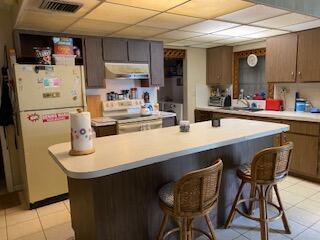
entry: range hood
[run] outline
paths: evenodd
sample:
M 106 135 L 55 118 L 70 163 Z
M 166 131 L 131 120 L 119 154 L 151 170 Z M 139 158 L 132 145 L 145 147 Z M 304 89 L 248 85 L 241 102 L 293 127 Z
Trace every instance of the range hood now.
M 144 80 L 149 79 L 149 65 L 147 64 L 124 63 L 105 63 L 106 80 L 107 79 L 127 79 L 140 80 Z

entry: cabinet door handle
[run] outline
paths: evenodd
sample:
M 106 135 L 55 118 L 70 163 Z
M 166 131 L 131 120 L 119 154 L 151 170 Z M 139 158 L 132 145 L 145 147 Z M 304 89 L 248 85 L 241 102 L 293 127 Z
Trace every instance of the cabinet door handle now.
M 301 72 L 297 72 L 299 73 L 297 74 L 301 76 Z

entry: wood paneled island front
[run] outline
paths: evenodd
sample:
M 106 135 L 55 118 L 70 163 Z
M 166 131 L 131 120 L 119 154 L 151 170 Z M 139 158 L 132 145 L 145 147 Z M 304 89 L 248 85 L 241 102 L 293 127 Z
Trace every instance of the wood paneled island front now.
M 236 119 L 222 119 L 221 127 L 215 128 L 211 127 L 211 121 L 192 124 L 190 132 L 186 133 L 181 133 L 178 126 L 141 132 L 99 138 L 95 139 L 95 154 L 83 156 L 69 156 L 70 143 L 62 143 L 49 147 L 49 153 L 68 177 L 72 225 L 75 232 L 76 240 L 155 240 L 159 230 L 162 214 L 158 204 L 158 189 L 168 182 L 178 179 L 188 172 L 202 168 L 212 164 L 219 158 L 223 160 L 224 168 L 219 201 L 217 211 L 212 212 L 211 217 L 216 226 L 221 226 L 225 221 L 238 187 L 239 182 L 236 176 L 236 170 L 239 165 L 250 162 L 256 152 L 273 144 L 272 136 L 289 130 L 289 125 Z M 202 222 L 198 221 L 195 225 L 206 225 Z

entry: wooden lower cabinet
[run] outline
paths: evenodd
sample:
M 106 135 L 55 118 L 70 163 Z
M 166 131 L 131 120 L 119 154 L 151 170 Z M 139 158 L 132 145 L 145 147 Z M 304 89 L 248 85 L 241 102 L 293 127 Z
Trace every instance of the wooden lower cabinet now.
M 292 141 L 294 144 L 293 158 L 290 167 L 290 173 L 309 180 L 320 181 L 320 123 L 307 122 L 301 121 L 284 120 L 271 118 L 267 118 L 251 116 L 246 116 L 237 114 L 221 113 L 216 112 L 195 110 L 195 116 L 196 122 L 205 121 L 209 120 L 213 117 L 218 118 L 231 118 L 249 119 L 253 120 L 287 124 L 290 125 L 290 131 L 286 133 L 280 134 L 274 136 L 274 146 L 280 146 L 284 142 Z
M 195 111 L 195 122 L 198 122 L 207 121 L 211 120 L 213 116 L 213 112 L 208 111 L 196 110 Z
M 290 170 L 294 173 L 305 175 L 312 177 L 317 177 L 318 173 L 318 166 L 319 144 L 319 137 L 303 135 L 299 134 L 292 133 L 288 132 L 290 133 L 285 133 L 285 141 L 292 141 L 294 144 L 293 158 L 290 166 Z

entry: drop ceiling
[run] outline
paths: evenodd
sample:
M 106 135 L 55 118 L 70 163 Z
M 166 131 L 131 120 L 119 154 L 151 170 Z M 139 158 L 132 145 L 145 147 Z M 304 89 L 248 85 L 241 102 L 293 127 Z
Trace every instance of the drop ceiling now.
M 88 35 L 146 39 L 163 41 L 167 45 L 173 46 L 206 48 L 224 45 L 234 46 L 249 43 L 261 41 L 269 37 L 302 30 L 320 27 L 320 19 L 309 16 L 261 5 L 256 5 L 250 2 L 239 0 L 105 0 L 69 0 L 69 1 L 82 3 L 83 7 L 75 14 L 54 12 L 38 9 L 42 0 L 25 0 L 15 27 L 21 29 Z

